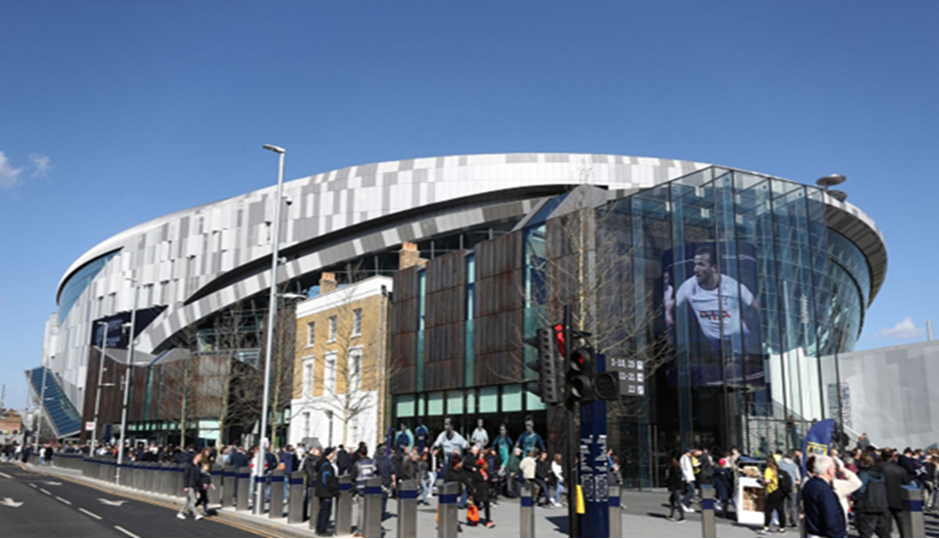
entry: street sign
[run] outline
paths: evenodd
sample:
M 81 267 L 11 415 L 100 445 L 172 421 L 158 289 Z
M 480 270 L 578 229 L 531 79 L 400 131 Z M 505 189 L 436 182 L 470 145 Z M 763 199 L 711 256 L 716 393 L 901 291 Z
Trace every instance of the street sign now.
M 644 361 L 639 359 L 633 359 L 622 357 L 611 357 L 609 364 L 609 370 L 616 372 L 620 382 L 620 388 L 621 396 L 628 397 L 640 397 L 645 395 L 645 368 Z
M 92 421 L 85 423 L 85 430 L 88 431 L 94 431 L 95 429 L 95 423 Z

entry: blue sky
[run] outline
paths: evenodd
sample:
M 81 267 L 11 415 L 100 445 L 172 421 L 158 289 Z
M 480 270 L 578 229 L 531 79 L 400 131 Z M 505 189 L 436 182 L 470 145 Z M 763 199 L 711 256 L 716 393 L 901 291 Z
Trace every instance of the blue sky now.
M 938 2 L 465 2 L 42 2 L 0 2 L 0 228 L 0 381 L 7 384 L 8 406 L 26 402 L 22 370 L 39 363 L 44 323 L 55 306 L 55 287 L 69 264 L 93 245 L 122 230 L 162 214 L 251 191 L 276 181 L 276 157 L 259 147 L 268 142 L 288 148 L 288 179 L 350 165 L 430 155 L 526 151 L 609 153 L 694 160 L 751 169 L 808 183 L 833 172 L 847 175 L 850 200 L 868 212 L 884 230 L 889 250 L 888 280 L 868 314 L 860 349 L 921 339 L 924 319 L 939 319 L 939 286 L 930 285 L 939 259 L 935 216 L 939 193 L 939 69 Z

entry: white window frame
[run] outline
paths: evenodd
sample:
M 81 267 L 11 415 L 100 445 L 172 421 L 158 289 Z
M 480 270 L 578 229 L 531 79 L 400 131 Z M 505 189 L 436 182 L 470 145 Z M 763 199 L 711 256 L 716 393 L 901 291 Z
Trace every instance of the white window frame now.
M 332 343 L 336 341 L 338 330 L 338 321 L 337 316 L 334 315 L 329 317 L 329 330 L 328 343 Z
M 352 333 L 351 336 L 353 337 L 357 337 L 361 336 L 362 332 L 363 318 L 363 312 L 361 308 L 353 309 Z
M 353 394 L 362 390 L 362 376 L 361 372 L 364 356 L 363 347 L 359 346 L 348 349 L 348 364 L 347 366 L 349 374 L 349 388 L 347 388 L 347 394 Z M 355 368 L 355 360 L 358 359 L 358 369 Z
M 304 438 L 309 438 L 311 431 L 311 414 L 308 410 L 303 413 L 303 428 Z
M 326 354 L 324 358 L 324 368 L 323 381 L 324 395 L 335 395 L 336 391 L 338 359 L 338 353 L 333 351 Z
M 313 356 L 303 357 L 302 390 L 302 398 L 313 398 L 313 390 L 315 386 L 315 357 Z
M 307 322 L 307 341 L 306 348 L 312 348 L 315 343 L 315 330 L 316 322 Z

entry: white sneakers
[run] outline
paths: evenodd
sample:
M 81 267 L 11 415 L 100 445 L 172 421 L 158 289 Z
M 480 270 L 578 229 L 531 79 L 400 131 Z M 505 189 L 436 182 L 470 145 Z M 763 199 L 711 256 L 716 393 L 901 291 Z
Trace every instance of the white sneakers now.
M 204 517 L 203 515 L 196 513 L 195 516 L 195 520 L 198 520 L 196 521 L 203 519 Z
M 185 520 L 186 518 L 186 516 L 185 515 L 181 513 L 177 513 L 176 516 L 178 519 Z

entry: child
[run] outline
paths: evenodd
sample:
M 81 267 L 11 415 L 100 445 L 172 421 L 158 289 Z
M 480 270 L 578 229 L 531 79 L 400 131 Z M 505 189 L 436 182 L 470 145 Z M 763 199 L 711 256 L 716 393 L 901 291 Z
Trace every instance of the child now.
M 196 509 L 201 503 L 203 515 L 209 516 L 208 501 L 208 497 L 207 493 L 209 488 L 216 489 L 215 485 L 211 481 L 211 464 L 207 461 L 203 461 L 200 471 L 200 486 L 198 495 L 198 499 L 196 503 Z M 197 519 L 202 518 L 197 513 L 196 517 Z

